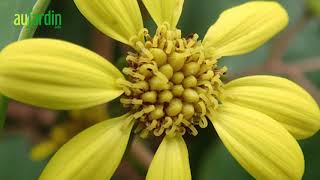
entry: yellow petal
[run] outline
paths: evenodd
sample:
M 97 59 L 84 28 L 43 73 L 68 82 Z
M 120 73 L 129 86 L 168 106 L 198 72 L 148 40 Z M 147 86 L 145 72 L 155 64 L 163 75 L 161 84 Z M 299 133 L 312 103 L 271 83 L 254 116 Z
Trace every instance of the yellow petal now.
M 320 128 L 320 113 L 318 105 L 316 103 L 308 93 L 296 84 L 284 78 L 269 76 L 249 76 L 232 81 L 225 86 L 225 94 L 228 98 L 225 100 L 263 113 L 271 117 L 282 124 L 296 139 L 303 139 L 309 137 L 316 133 Z
M 121 95 L 123 91 L 116 85 L 116 79 L 123 78 L 123 75 L 109 62 L 100 56 L 88 50 L 73 44 L 58 40 L 46 39 L 32 39 L 17 42 L 10 45 L 1 51 L 0 56 L 0 92 L 5 95 L 13 99 L 26 103 L 46 108 L 59 109 L 75 109 L 88 107 L 107 102 Z
M 57 150 L 58 146 L 55 142 L 48 140 L 34 146 L 31 150 L 30 154 L 30 158 L 34 161 L 38 161 L 43 160 L 51 155 Z
M 49 162 L 43 171 L 39 179 L 42 180 L 81 180 L 90 179 L 99 180 L 110 179 L 120 162 L 125 151 L 129 138 L 133 123 L 129 125 L 126 124 L 127 115 L 102 122 L 91 127 L 76 136 L 63 146 L 53 157 Z
M 223 12 L 215 24 L 210 27 L 204 39 L 204 44 L 208 49 L 208 53 L 217 57 L 243 54 L 252 51 L 267 41 L 284 28 L 288 23 L 288 15 L 286 11 L 279 3 L 275 2 L 257 1 L 253 1 L 230 9 Z
M 171 27 L 171 28 L 175 28 L 180 18 L 182 12 L 184 1 L 185 0 L 143 0 L 143 2 L 147 9 L 158 26 L 162 25 L 165 22 L 169 23 Z
M 301 179 L 304 172 L 304 159 L 303 154 L 296 140 L 290 135 L 286 129 L 273 119 L 259 112 L 228 103 L 221 106 L 216 114 L 209 116 L 220 138 L 229 151 L 240 164 L 244 168 L 256 179 L 271 180 L 297 180 Z
M 143 24 L 141 15 L 137 0 L 74 0 L 75 4 L 83 15 L 97 28 L 101 31 L 108 36 L 121 42 L 126 44 L 131 45 L 130 38 L 138 34 L 143 28 Z
M 188 152 L 187 147 L 183 139 L 180 135 L 174 137 L 170 137 L 166 136 L 163 140 L 159 147 L 149 168 L 147 175 L 146 180 L 191 180 L 191 175 L 188 156 Z

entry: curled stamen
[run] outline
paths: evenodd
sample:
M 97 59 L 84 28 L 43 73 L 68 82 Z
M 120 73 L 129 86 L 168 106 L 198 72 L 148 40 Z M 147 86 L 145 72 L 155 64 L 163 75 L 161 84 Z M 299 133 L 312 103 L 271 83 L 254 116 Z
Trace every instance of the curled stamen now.
M 154 135 L 158 137 L 162 135 L 163 134 L 165 129 L 162 127 L 155 129 L 153 132 Z
M 191 125 L 187 127 L 191 130 L 191 134 L 194 136 L 196 136 L 198 133 L 197 129 L 192 125 Z
M 175 136 L 175 132 L 177 127 L 174 123 L 171 128 L 172 129 L 166 129 L 166 134 L 170 137 L 174 137 Z
M 151 131 L 156 128 L 158 122 L 156 121 L 158 120 L 153 120 L 151 124 L 149 126 L 148 125 L 146 129 L 150 131 Z
M 186 132 L 186 129 L 184 127 L 180 126 L 180 128 L 179 126 L 177 130 L 178 132 L 182 137 Z
M 154 58 L 151 52 L 146 48 L 145 49 L 145 45 L 141 42 L 139 41 L 137 42 L 136 43 L 136 47 L 137 47 L 139 51 L 141 51 L 143 55 L 144 55 L 151 60 Z
M 169 128 L 173 123 L 173 121 L 171 117 L 165 117 L 165 122 L 164 120 L 165 123 L 163 125 L 164 128 Z
M 206 128 L 208 126 L 208 122 L 205 116 L 200 116 L 199 126 L 202 128 Z
M 145 76 L 139 73 L 135 72 L 134 72 L 132 68 L 125 68 L 121 71 L 123 71 L 123 73 L 129 76 L 131 76 L 135 78 L 137 78 L 141 80 L 144 80 L 145 78 Z
M 175 120 L 174 124 L 176 125 L 180 125 L 183 120 L 183 115 L 181 114 L 179 114 L 177 119 Z
M 199 103 L 198 104 L 201 110 L 201 116 L 205 116 L 206 112 L 206 107 L 204 102 L 203 101 L 199 101 Z

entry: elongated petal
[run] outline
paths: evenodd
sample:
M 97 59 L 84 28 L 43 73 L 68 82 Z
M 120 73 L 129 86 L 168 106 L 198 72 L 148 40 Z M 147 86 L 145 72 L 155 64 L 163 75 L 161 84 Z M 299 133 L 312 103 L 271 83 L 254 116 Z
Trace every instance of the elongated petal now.
M 182 12 L 184 1 L 185 0 L 143 0 L 143 2 L 147 9 L 158 26 L 162 25 L 165 22 L 169 23 L 172 28 L 175 28 L 180 18 Z
M 174 137 L 170 137 L 166 136 L 163 140 L 159 147 L 149 168 L 146 179 L 149 180 L 191 180 L 191 175 L 188 156 L 188 152 L 187 147 L 182 137 L 179 135 Z
M 217 57 L 243 54 L 252 51 L 267 41 L 284 28 L 288 23 L 288 15 L 284 8 L 276 2 L 256 1 L 252 1 L 230 9 L 223 12 L 215 24 L 210 27 L 204 39 L 204 45 L 209 49 L 208 53 Z
M 70 180 L 68 179 L 77 180 L 91 179 L 96 180 L 110 179 L 120 162 L 125 151 L 129 138 L 133 122 L 128 125 L 126 121 L 127 115 L 102 122 L 89 128 L 73 138 L 58 151 L 49 162 L 43 171 L 39 179 L 42 180 Z
M 309 137 L 316 133 L 320 128 L 320 113 L 318 105 L 316 103 L 308 93 L 296 84 L 284 78 L 269 76 L 249 76 L 232 81 L 225 86 L 225 93 L 228 98 L 225 100 L 266 114 L 282 124 L 296 139 L 303 139 Z
M 143 23 L 140 10 L 138 5 L 137 0 L 74 0 L 75 4 L 83 15 L 98 29 L 108 36 L 121 42 L 126 44 L 131 45 L 130 38 L 139 34 L 139 33 L 143 28 Z
M 290 135 L 286 129 L 273 119 L 259 112 L 228 103 L 221 106 L 217 114 L 209 116 L 220 138 L 229 151 L 234 157 L 251 175 L 257 179 L 272 180 L 278 179 L 285 180 L 297 180 L 301 179 L 304 171 L 304 159 L 303 154 L 296 140 Z
M 16 42 L 6 47 L 0 54 L 0 92 L 13 99 L 26 103 L 47 108 L 58 109 L 75 109 L 88 107 L 107 102 L 117 97 L 122 94 L 122 90 L 117 86 L 116 81 L 119 78 L 123 78 L 122 74 L 110 63 L 106 60 L 98 55 L 88 50 L 73 44 L 58 40 L 44 39 L 33 39 Z

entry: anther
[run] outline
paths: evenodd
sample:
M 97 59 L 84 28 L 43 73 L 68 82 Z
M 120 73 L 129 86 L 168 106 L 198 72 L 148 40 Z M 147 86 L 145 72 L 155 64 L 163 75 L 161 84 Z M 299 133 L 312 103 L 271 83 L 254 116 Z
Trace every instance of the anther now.
M 161 103 L 170 102 L 172 100 L 173 96 L 172 92 L 168 90 L 164 90 L 166 91 L 162 91 L 159 95 L 159 102 Z
M 183 87 L 185 88 L 189 88 L 196 87 L 197 85 L 197 78 L 191 75 L 191 76 L 186 77 L 183 81 L 182 84 L 183 82 Z
M 184 102 L 185 101 L 191 103 L 197 103 L 199 101 L 199 97 L 198 93 L 194 90 L 189 88 L 189 89 L 184 90 L 183 95 Z
M 175 97 L 179 97 L 182 96 L 182 95 L 184 91 L 184 89 L 182 85 L 175 85 L 174 87 L 173 85 L 172 92 Z
M 175 72 L 173 75 L 172 79 L 170 80 L 175 84 L 181 84 L 184 78 L 184 74 L 181 72 Z
M 154 103 L 157 101 L 157 93 L 154 91 L 148 91 L 150 92 L 145 92 L 147 93 L 142 94 L 141 99 L 142 97 L 143 102 Z
M 166 76 L 169 81 L 172 77 L 173 75 L 173 67 L 172 69 L 171 65 L 167 64 L 165 65 L 160 67 L 159 71 Z
M 199 72 L 200 68 L 200 65 L 196 62 L 191 62 L 186 64 L 185 64 L 183 68 L 183 72 L 185 76 L 194 75 L 195 75 Z
M 165 64 L 166 64 L 167 60 L 167 56 L 165 52 L 161 49 L 156 48 L 152 48 L 151 50 L 150 48 L 150 52 L 153 54 L 154 58 L 154 60 L 157 64 L 159 68 L 161 66 Z
M 186 57 L 182 54 L 174 52 L 174 53 L 169 56 L 168 61 L 170 65 L 171 65 L 174 70 L 175 71 L 179 71 L 183 67 L 186 60 Z
M 172 117 L 177 115 L 181 112 L 182 108 L 183 105 L 181 100 L 176 98 L 174 99 L 170 102 L 168 107 L 166 109 L 166 113 L 168 116 L 172 116 Z
M 188 119 L 192 118 L 193 114 L 194 116 L 195 111 L 194 106 L 192 104 L 188 104 L 184 103 L 183 106 L 182 111 L 182 115 L 183 113 L 184 118 Z
M 154 120 L 159 119 L 163 117 L 164 117 L 165 113 L 164 115 L 163 106 L 161 105 L 157 105 L 154 111 L 151 112 L 148 117 L 150 121 L 151 120 Z
M 151 90 L 157 90 L 159 91 L 165 89 L 167 83 L 157 76 L 153 76 L 149 81 L 149 83 Z

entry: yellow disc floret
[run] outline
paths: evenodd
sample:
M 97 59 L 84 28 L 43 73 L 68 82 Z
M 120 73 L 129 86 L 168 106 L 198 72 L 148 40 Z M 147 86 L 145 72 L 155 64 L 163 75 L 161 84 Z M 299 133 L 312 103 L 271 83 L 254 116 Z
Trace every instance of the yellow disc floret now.
M 188 132 L 193 135 L 198 135 L 197 127 L 205 128 L 208 124 L 206 116 L 210 111 L 212 114 L 219 104 L 223 90 L 222 88 L 223 84 L 220 80 L 221 76 L 228 70 L 224 67 L 220 69 L 217 66 L 217 60 L 211 57 L 206 55 L 198 35 L 196 34 L 191 35 L 186 38 L 181 38 L 181 31 L 177 29 L 171 31 L 168 25 L 164 24 L 157 29 L 156 33 L 153 38 L 145 29 L 140 33 L 144 36 L 145 42 L 138 41 L 134 37 L 132 40 L 136 46 L 135 47 L 136 53 L 129 52 L 127 58 L 128 66 L 122 70 L 127 76 L 128 81 L 119 80 L 119 84 L 123 87 L 125 93 L 121 99 L 125 107 L 130 108 L 132 114 L 129 118 L 136 119 L 138 123 L 136 130 L 143 137 L 152 134 L 156 136 L 161 136 L 162 134 L 173 135 L 177 133 L 184 134 Z

